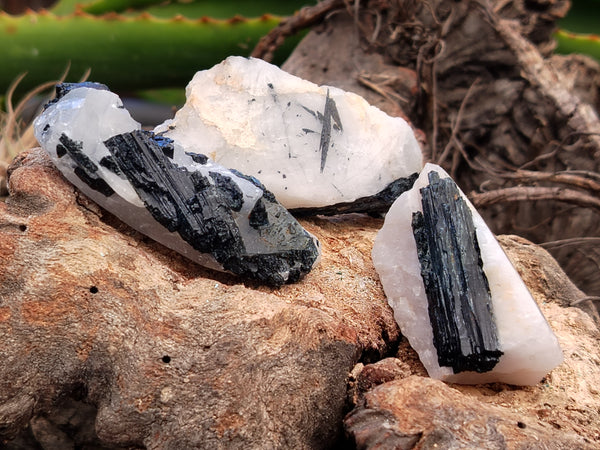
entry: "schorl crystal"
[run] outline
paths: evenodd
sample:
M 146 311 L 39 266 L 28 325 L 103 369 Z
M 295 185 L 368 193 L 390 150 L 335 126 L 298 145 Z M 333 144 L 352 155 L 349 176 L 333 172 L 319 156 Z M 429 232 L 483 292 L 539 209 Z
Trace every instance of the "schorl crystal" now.
M 63 133 L 59 139 L 59 143 L 56 147 L 56 152 L 59 158 L 67 154 L 74 160 L 77 165 L 74 170 L 74 174 L 82 181 L 92 189 L 107 197 L 111 196 L 114 192 L 110 186 L 101 178 L 96 175 L 98 167 L 83 151 L 83 144 L 70 139 Z
M 401 331 L 417 354 L 431 377 L 452 383 L 471 384 L 500 382 L 518 385 L 535 385 L 562 360 L 562 353 L 557 339 L 523 281 L 489 228 L 465 195 L 441 167 L 427 163 L 411 189 L 401 194 L 391 207 L 373 245 L 373 263 Z
M 110 90 L 107 86 L 103 84 L 94 82 L 81 82 L 77 83 L 61 83 L 55 86 L 55 98 L 49 102 L 44 106 L 44 109 L 48 108 L 51 105 L 58 102 L 62 98 L 74 89 L 77 89 L 83 87 L 100 90 Z
M 187 152 L 175 141 L 162 135 L 140 130 L 140 125 L 131 118 L 117 95 L 96 84 L 59 86 L 57 100 L 51 103 L 35 121 L 36 137 L 65 177 L 95 201 L 134 228 L 191 259 L 210 268 L 229 271 L 244 277 L 275 285 L 296 281 L 312 269 L 319 256 L 318 241 L 304 229 L 258 180 L 217 164 L 202 154 Z
M 483 270 L 480 252 L 471 212 L 459 192 L 454 182 L 448 178 L 440 179 L 437 172 L 429 172 L 429 185 L 421 189 L 423 213 L 414 212 L 412 224 L 429 307 L 429 314 L 433 330 L 434 345 L 437 351 L 439 366 L 452 367 L 454 373 L 465 371 L 486 372 L 492 370 L 503 353 L 499 348 L 497 332 L 488 281 Z
M 328 206 L 315 208 L 297 208 L 289 210 L 296 216 L 331 215 L 354 213 L 366 213 L 373 216 L 379 216 L 387 212 L 391 204 L 404 192 L 408 191 L 413 185 L 419 174 L 415 173 L 407 177 L 396 179 L 381 191 L 371 196 L 362 197 L 350 202 L 343 202 Z

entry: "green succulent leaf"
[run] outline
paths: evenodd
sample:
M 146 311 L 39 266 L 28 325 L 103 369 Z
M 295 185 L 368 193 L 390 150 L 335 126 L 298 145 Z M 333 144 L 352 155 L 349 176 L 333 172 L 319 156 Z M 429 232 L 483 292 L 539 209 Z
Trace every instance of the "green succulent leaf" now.
M 239 15 L 246 17 L 258 17 L 268 13 L 278 15 L 291 15 L 296 10 L 307 4 L 314 4 L 315 0 L 289 0 L 284 2 L 277 0 L 261 0 L 251 1 L 229 0 L 214 1 L 204 0 L 171 1 L 159 0 L 93 0 L 88 4 L 81 6 L 84 11 L 91 14 L 99 15 L 111 12 L 123 12 L 127 14 L 135 14 L 135 10 L 143 10 L 156 17 L 171 18 L 177 15 L 182 15 L 188 18 L 200 18 L 204 16 L 223 19 Z
M 94 2 L 97 0 L 60 0 L 53 6 L 49 9 L 52 14 L 59 15 L 68 15 L 73 13 L 80 7 L 82 8 L 86 5 Z
M 263 0 L 250 1 L 230 0 L 222 0 L 218 2 L 203 0 L 193 0 L 185 3 L 175 2 L 171 2 L 164 4 L 154 6 L 146 9 L 147 12 L 157 17 L 169 18 L 179 14 L 189 18 L 200 18 L 205 16 L 220 19 L 230 18 L 239 15 L 246 17 L 259 17 L 265 14 L 271 14 L 283 16 L 287 16 L 291 15 L 302 7 L 308 5 L 315 4 L 315 0 L 289 0 L 285 1 Z
M 110 12 L 122 12 L 129 9 L 136 10 L 143 9 L 158 4 L 165 3 L 165 0 L 94 0 L 88 5 L 83 6 L 83 10 L 88 13 L 96 15 L 104 14 Z M 172 3 L 171 1 L 166 3 Z
M 97 17 L 81 12 L 67 16 L 58 16 L 45 12 L 14 17 L 0 12 L 0 57 L 3 63 L 0 73 L 0 92 L 4 91 L 19 74 L 28 71 L 27 75 L 20 85 L 21 90 L 28 89 L 61 75 L 70 64 L 69 79 L 78 80 L 89 67 L 91 71 L 90 79 L 107 84 L 115 91 L 127 91 L 152 88 L 185 86 L 196 71 L 210 67 L 230 55 L 248 55 L 259 39 L 280 22 L 281 18 L 273 16 L 250 19 L 237 18 L 230 20 L 201 19 L 192 20 L 181 17 L 167 20 L 154 18 L 147 14 L 131 17 L 113 15 Z
M 600 62 L 600 36 L 596 35 L 572 33 L 565 30 L 559 30 L 554 34 L 558 44 L 557 48 L 557 52 L 565 54 L 576 53 L 585 54 L 594 58 Z

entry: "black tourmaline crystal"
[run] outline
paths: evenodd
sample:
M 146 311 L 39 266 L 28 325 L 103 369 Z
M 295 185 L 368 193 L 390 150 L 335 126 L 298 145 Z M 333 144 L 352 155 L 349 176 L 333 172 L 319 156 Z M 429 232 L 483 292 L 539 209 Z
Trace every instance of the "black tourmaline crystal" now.
M 470 209 L 462 198 L 456 185 L 450 178 L 440 179 L 437 172 L 429 172 L 429 185 L 421 189 L 423 212 L 413 213 L 412 227 L 417 246 L 422 275 L 428 300 L 428 309 L 433 331 L 433 336 L 440 366 L 452 367 L 454 373 L 466 371 L 486 372 L 492 370 L 501 356 L 487 278 L 482 268 L 481 256 Z
M 174 163 L 165 148 L 172 144 L 148 132 L 138 130 L 113 136 L 104 142 L 111 155 L 112 162 L 105 161 L 105 165 L 116 165 L 132 186 L 154 219 L 170 232 L 175 232 L 194 249 L 202 253 L 210 254 L 226 270 L 273 285 L 278 285 L 296 281 L 311 269 L 319 254 L 315 241 L 258 181 L 234 171 L 228 171 L 231 175 L 210 171 L 205 176 L 199 171 L 190 171 Z M 244 177 L 263 190 L 262 198 L 256 202 L 248 218 L 248 223 L 262 241 L 267 251 L 248 253 L 242 234 L 233 216 L 243 208 L 243 193 L 231 176 Z M 269 218 L 273 218 L 278 222 L 271 224 Z

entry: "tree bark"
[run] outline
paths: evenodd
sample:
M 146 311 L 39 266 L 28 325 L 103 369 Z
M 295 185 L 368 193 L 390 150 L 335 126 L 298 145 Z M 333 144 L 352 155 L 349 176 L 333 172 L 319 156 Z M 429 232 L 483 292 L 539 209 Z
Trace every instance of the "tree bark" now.
M 596 201 L 597 191 L 589 185 L 599 179 L 600 123 L 598 118 L 600 67 L 594 60 L 577 55 L 552 55 L 554 22 L 566 14 L 570 3 L 564 0 L 542 2 L 469 0 L 465 2 L 397 0 L 393 1 L 349 2 L 307 36 L 284 66 L 286 70 L 320 84 L 331 84 L 356 92 L 390 114 L 408 118 L 424 145 L 426 160 L 440 164 L 452 175 L 465 192 L 473 192 L 480 206 L 480 211 L 494 232 L 518 234 L 538 243 L 576 237 L 597 236 L 600 231 Z M 600 247 L 586 248 L 575 246 L 552 251 L 576 283 L 592 296 L 600 294 Z M 578 172 L 579 182 L 567 196 L 559 187 L 563 182 L 554 176 L 565 171 Z M 518 195 L 502 196 L 507 192 L 516 192 L 521 187 L 551 194 L 542 196 Z M 522 168 L 539 175 L 525 180 L 514 177 Z M 494 197 L 494 203 L 483 201 Z
M 273 289 L 241 282 L 233 276 L 206 270 L 138 234 L 90 202 L 59 174 L 41 148 L 20 155 L 9 171 L 10 196 L 0 209 L 0 361 L 0 438 L 12 439 L 34 416 L 49 414 L 66 399 L 74 395 L 97 407 L 96 430 L 104 444 L 162 449 L 199 448 L 327 448 L 339 439 L 345 404 L 347 374 L 357 361 L 378 359 L 389 351 L 400 335 L 370 260 L 370 245 L 381 221 L 370 218 L 304 221 L 304 225 L 320 239 L 324 246 L 321 265 L 298 284 Z

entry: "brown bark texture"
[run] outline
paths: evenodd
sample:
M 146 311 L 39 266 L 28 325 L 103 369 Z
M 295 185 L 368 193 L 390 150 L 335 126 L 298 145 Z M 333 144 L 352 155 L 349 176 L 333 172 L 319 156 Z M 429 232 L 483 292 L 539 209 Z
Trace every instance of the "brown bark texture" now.
M 370 245 L 376 231 L 371 218 L 308 221 L 303 224 L 318 236 L 325 247 L 321 265 L 300 284 L 275 289 L 243 284 L 231 275 L 209 272 L 139 235 L 83 197 L 59 174 L 41 148 L 20 155 L 11 168 L 9 184 L 11 195 L 0 207 L 0 376 L 0 438 L 11 439 L 32 417 L 51 412 L 62 400 L 73 395 L 97 406 L 96 432 L 105 443 L 153 448 L 250 448 L 265 442 L 265 448 L 324 448 L 339 438 L 345 402 L 347 374 L 358 360 L 377 360 L 400 335 L 370 262 Z M 351 235 L 355 245 L 346 245 Z
M 358 449 L 460 448 L 521 449 L 530 448 L 565 449 L 594 449 L 600 442 L 600 414 L 596 406 L 598 399 L 597 380 L 600 376 L 598 343 L 600 338 L 598 315 L 589 300 L 584 308 L 588 313 L 568 306 L 585 296 L 568 278 L 548 252 L 520 237 L 504 235 L 498 237 L 503 248 L 519 272 L 558 337 L 565 361 L 535 386 L 519 388 L 498 383 L 474 386 L 450 385 L 428 378 L 414 351 L 405 339 L 401 341 L 396 355 L 370 364 L 357 364 L 349 376 L 349 403 L 355 407 L 345 418 L 345 428 L 350 440 Z
M 137 448 L 160 449 L 203 448 L 328 448 L 345 443 L 363 448 L 355 427 L 371 426 L 367 435 L 384 434 L 385 422 L 361 423 L 362 412 L 351 413 L 359 425 L 346 418 L 346 439 L 343 433 L 344 414 L 357 407 L 371 387 L 415 375 L 424 383 L 431 383 L 413 350 L 402 340 L 369 255 L 382 220 L 355 214 L 306 220 L 302 224 L 319 238 L 324 249 L 321 263 L 299 283 L 274 289 L 241 282 L 232 276 L 203 269 L 138 234 L 85 198 L 59 174 L 41 148 L 21 154 L 10 168 L 10 197 L 0 207 L 0 340 L 0 436 L 8 450 L 27 448 Z M 507 386 L 465 388 L 456 410 L 478 401 L 497 401 L 508 424 L 513 422 L 510 410 L 518 409 L 542 428 L 534 437 L 544 442 L 600 442 L 600 405 L 595 384 L 600 377 L 598 317 L 591 303 L 567 278 L 546 251 L 520 238 L 506 236 L 501 241 L 558 335 L 566 361 L 536 387 L 517 389 Z M 457 428 L 456 422 L 444 424 L 434 417 L 420 425 L 425 444 L 430 430 Z M 385 376 L 375 376 L 384 356 L 392 356 L 401 370 L 389 370 Z M 533 435 L 520 432 L 514 442 L 528 443 Z
M 550 426 L 539 426 L 534 419 L 493 405 L 489 405 L 464 395 L 440 381 L 413 375 L 407 378 L 393 380 L 375 388 L 366 394 L 362 405 L 354 410 L 346 419 L 345 424 L 359 448 L 400 450 L 419 448 L 441 448 L 445 449 L 466 448 L 504 449 L 509 448 L 539 448 L 541 442 L 545 449 L 589 449 L 596 448 L 588 441 L 568 434 L 556 439 L 552 438 L 554 432 Z
M 535 387 L 520 388 L 504 385 L 448 386 L 428 378 L 414 351 L 401 338 L 369 255 L 382 220 L 356 214 L 303 220 L 302 224 L 322 241 L 323 255 L 320 265 L 299 283 L 274 290 L 201 268 L 137 233 L 88 200 L 61 177 L 42 150 L 36 148 L 19 156 L 9 170 L 10 197 L 0 207 L 0 443 L 8 448 L 138 448 L 161 449 L 204 448 L 328 448 L 342 444 L 364 448 L 454 448 L 474 443 L 481 448 L 594 448 L 600 441 L 600 406 L 597 384 L 600 374 L 598 316 L 589 297 L 573 285 L 545 250 L 518 237 L 500 238 L 558 337 L 566 360 Z M 590 295 L 600 285 L 596 260 L 598 160 L 598 65 L 584 58 L 551 56 L 553 23 L 567 11 L 567 1 L 523 2 L 376 0 L 358 2 L 327 0 L 313 13 L 325 21 L 311 32 L 283 68 L 304 78 L 357 92 L 387 112 L 409 118 L 430 159 L 445 166 L 471 196 L 496 231 L 514 231 L 538 242 L 562 240 L 548 245 Z M 310 10 L 305 10 L 282 34 L 314 21 Z M 572 246 L 584 237 L 587 247 Z
M 600 67 L 597 62 L 579 55 L 552 55 L 554 23 L 568 12 L 569 1 L 551 0 L 542 2 L 469 0 L 458 2 L 439 0 L 425 2 L 410 0 L 373 0 L 365 2 L 347 2 L 330 13 L 327 20 L 307 36 L 284 66 L 287 71 L 321 84 L 329 84 L 356 92 L 390 114 L 407 118 L 422 137 L 427 160 L 442 165 L 470 196 L 495 233 L 516 233 L 538 243 L 545 243 L 576 283 L 590 295 L 600 295 L 600 246 L 585 239 L 600 234 L 598 194 L 600 145 L 599 105 Z M 554 242 L 570 239 L 569 243 L 558 246 Z

